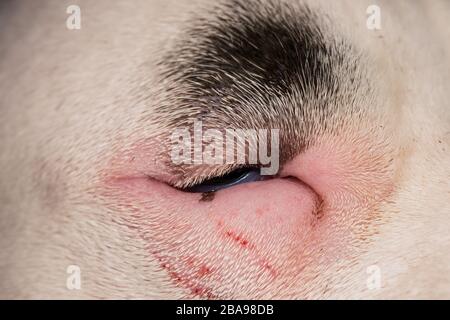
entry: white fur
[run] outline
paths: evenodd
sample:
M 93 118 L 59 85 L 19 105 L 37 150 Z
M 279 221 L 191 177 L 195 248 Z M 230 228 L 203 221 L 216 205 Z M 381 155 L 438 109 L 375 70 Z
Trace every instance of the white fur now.
M 70 31 L 65 28 L 65 2 L 57 1 L 19 2 L 3 7 L 0 13 L 0 144 L 2 152 L 0 158 L 0 298 L 177 298 L 184 294 L 169 283 L 167 275 L 144 254 L 144 243 L 135 239 L 127 228 L 118 224 L 107 210 L 98 204 L 89 192 L 89 187 L 115 147 L 115 137 L 126 137 L 138 131 L 144 136 L 153 134 L 155 129 L 136 120 L 152 116 L 147 104 L 133 94 L 136 79 L 144 77 L 142 65 L 150 59 L 156 60 L 170 43 L 170 39 L 182 31 L 182 23 L 192 10 L 208 6 L 208 1 L 114 1 L 74 1 L 82 7 L 82 30 Z M 327 291 L 301 287 L 295 290 L 310 298 L 450 298 L 450 204 L 449 200 L 450 156 L 450 56 L 449 3 L 445 1 L 421 2 L 381 1 L 382 31 L 375 32 L 365 29 L 366 9 L 370 1 L 311 2 L 312 7 L 319 6 L 329 14 L 368 56 L 377 84 L 389 95 L 379 98 L 385 101 L 375 116 L 395 153 L 395 182 L 398 192 L 392 202 L 384 206 L 379 232 L 371 238 L 370 247 L 354 261 L 347 261 L 345 269 L 336 264 L 318 275 L 319 282 L 327 281 Z M 72 264 L 80 265 L 82 273 L 82 291 L 66 289 L 66 267 Z M 368 291 L 366 267 L 376 264 L 382 272 L 382 289 Z M 150 69 L 144 71 L 151 90 L 157 91 L 160 86 Z

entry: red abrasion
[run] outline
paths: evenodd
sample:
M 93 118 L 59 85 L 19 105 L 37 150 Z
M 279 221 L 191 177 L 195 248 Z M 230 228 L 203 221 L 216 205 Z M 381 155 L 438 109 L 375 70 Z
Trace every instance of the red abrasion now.
M 270 273 L 275 278 L 278 274 L 274 267 L 259 253 L 255 245 L 251 243 L 241 235 L 231 230 L 225 230 L 224 234 L 227 238 L 231 238 L 233 240 L 241 247 L 247 250 L 252 253 L 252 255 L 256 257 L 258 265 L 265 271 Z M 223 226 L 223 222 L 219 221 L 217 226 L 222 227 Z
M 209 299 L 217 299 L 217 296 L 213 294 L 211 289 L 201 285 L 193 279 L 177 271 L 175 267 L 174 268 L 175 263 L 171 264 L 166 261 L 156 252 L 152 252 L 152 253 L 160 264 L 161 268 L 165 270 L 169 276 L 171 280 L 175 285 L 188 289 L 193 296 L 193 297 L 197 297 Z M 211 274 L 212 272 L 211 268 L 210 268 L 203 263 L 196 274 L 200 278 L 205 277 Z M 193 257 L 189 257 L 186 262 L 187 265 L 193 267 L 195 263 L 195 259 Z
M 267 262 L 266 260 L 262 259 L 259 262 L 262 268 L 269 272 L 273 277 L 276 277 L 278 274 L 274 267 Z
M 197 273 L 197 274 L 199 277 L 203 277 L 207 275 L 211 274 L 212 270 L 208 267 L 206 265 L 202 265 Z
M 255 247 L 249 243 L 249 241 L 243 238 L 244 237 L 230 230 L 229 230 L 225 232 L 225 235 L 230 238 L 237 242 L 240 246 L 245 248 L 252 249 Z

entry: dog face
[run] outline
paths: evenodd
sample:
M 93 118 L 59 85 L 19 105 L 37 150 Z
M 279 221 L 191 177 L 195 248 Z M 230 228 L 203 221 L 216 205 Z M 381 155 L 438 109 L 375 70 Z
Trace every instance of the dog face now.
M 107 1 L 78 1 L 75 5 L 59 1 L 5 2 L 0 7 L 1 41 L 0 62 L 1 148 L 1 209 L 0 292 L 5 298 L 246 298 L 449 298 L 449 137 L 450 128 L 449 95 L 449 7 L 445 2 L 415 3 L 385 1 L 374 7 L 367 1 L 295 1 L 291 0 L 155 1 L 129 1 L 112 5 Z

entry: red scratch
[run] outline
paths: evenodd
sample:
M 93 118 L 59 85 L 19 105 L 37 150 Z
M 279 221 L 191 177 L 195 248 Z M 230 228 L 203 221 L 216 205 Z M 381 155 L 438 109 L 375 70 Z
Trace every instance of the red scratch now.
M 223 232 L 223 221 L 218 221 L 218 225 L 219 229 L 222 229 L 223 234 L 228 238 L 230 238 L 240 245 L 243 248 L 251 251 L 254 256 L 257 260 L 257 264 L 265 271 L 270 273 L 272 277 L 277 277 L 278 274 L 275 268 L 264 258 L 262 256 L 258 251 L 255 245 L 251 243 L 241 235 L 231 230 L 227 230 Z
M 192 257 L 188 257 L 186 263 L 188 266 L 193 267 L 194 265 L 195 259 Z
M 232 239 L 236 242 L 241 246 L 247 248 L 252 249 L 255 247 L 251 244 L 250 244 L 248 240 L 244 239 L 242 235 L 237 234 L 234 232 L 230 230 L 229 230 L 225 232 L 225 234 L 226 236 Z
M 278 273 L 277 272 L 266 260 L 262 259 L 261 259 L 260 263 L 262 267 L 266 270 L 274 277 L 276 277 Z
M 212 270 L 208 267 L 206 265 L 202 265 L 198 271 L 197 274 L 199 277 L 203 277 L 207 275 L 211 274 Z
M 204 286 L 199 285 L 197 280 L 208 275 L 212 273 L 212 269 L 207 266 L 208 265 L 202 264 L 199 269 L 198 272 L 192 275 L 186 275 L 181 273 L 177 271 L 173 264 L 168 263 L 167 260 L 162 258 L 157 252 L 153 251 L 152 253 L 160 263 L 161 268 L 165 270 L 174 284 L 184 288 L 188 289 L 193 296 L 197 296 L 202 298 L 213 299 L 217 298 L 212 292 L 212 290 Z M 192 257 L 188 257 L 185 262 L 190 268 L 192 270 L 196 260 Z

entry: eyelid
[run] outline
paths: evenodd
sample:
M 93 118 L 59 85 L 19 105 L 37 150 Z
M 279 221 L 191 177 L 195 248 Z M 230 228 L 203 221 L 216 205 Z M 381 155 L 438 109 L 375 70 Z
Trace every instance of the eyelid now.
M 168 171 L 172 172 L 174 178 L 169 181 L 170 185 L 178 189 L 185 190 L 194 186 L 205 182 L 209 180 L 227 175 L 236 170 L 243 169 L 246 165 L 238 164 L 226 164 L 228 165 L 206 166 L 197 166 L 193 165 L 185 166 L 187 165 L 178 166 L 175 168 L 168 168 Z
M 219 181 L 215 182 L 214 180 L 219 180 L 221 177 L 214 178 L 207 180 L 203 183 L 197 184 L 192 187 L 185 189 L 185 191 L 194 193 L 213 192 L 223 189 L 229 188 L 242 183 L 259 181 L 264 180 L 264 176 L 261 176 L 258 169 L 246 169 L 242 170 L 239 170 L 240 174 L 234 180 L 230 178 L 231 182 L 224 182 L 223 183 Z M 226 178 L 226 175 L 221 176 Z

